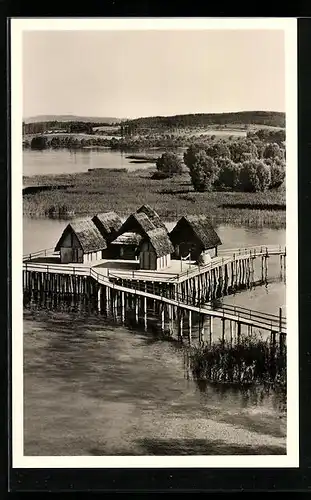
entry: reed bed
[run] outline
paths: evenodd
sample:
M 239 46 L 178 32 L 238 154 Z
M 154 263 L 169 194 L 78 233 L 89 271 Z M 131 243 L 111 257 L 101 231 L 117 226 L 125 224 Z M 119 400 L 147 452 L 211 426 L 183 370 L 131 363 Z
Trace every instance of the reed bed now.
M 210 345 L 202 345 L 189 348 L 188 358 L 190 369 L 195 380 L 200 381 L 207 381 L 215 384 L 235 386 L 240 387 L 260 386 L 277 391 L 286 401 L 286 344 L 281 349 L 272 345 L 269 340 L 264 340 L 255 334 L 250 336 L 241 336 L 239 344 L 233 345 L 228 341 L 221 342 Z
M 37 187 L 33 192 L 23 195 L 23 211 L 24 215 L 36 217 L 48 216 L 65 218 L 71 216 L 78 217 L 108 210 L 113 210 L 125 217 L 137 209 L 137 202 L 154 206 L 161 217 L 166 220 L 175 220 L 185 214 L 193 214 L 204 213 L 211 215 L 213 223 L 245 224 L 256 227 L 267 225 L 275 227 L 285 227 L 286 219 L 286 213 L 284 209 L 280 210 L 274 210 L 275 204 L 285 207 L 285 188 L 261 193 L 210 192 L 198 193 L 194 192 L 190 181 L 189 174 L 186 170 L 179 176 L 169 179 L 152 180 L 151 175 L 156 170 L 152 167 L 146 167 L 141 169 L 132 171 L 113 169 L 98 169 L 88 172 L 72 174 L 37 176 L 24 178 L 24 185 Z M 249 208 L 240 208 L 241 203 Z M 40 186 L 45 189 L 40 190 Z M 262 205 L 263 209 L 258 208 Z

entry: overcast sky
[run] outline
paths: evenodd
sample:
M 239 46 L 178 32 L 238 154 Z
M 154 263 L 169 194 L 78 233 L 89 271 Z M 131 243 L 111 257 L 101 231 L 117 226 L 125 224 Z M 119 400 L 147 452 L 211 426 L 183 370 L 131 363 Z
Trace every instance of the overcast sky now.
M 273 30 L 259 31 L 249 30 L 210 31 L 31 31 L 23 33 L 23 118 L 41 114 L 72 114 L 84 116 L 129 118 L 142 116 L 258 110 L 285 111 L 285 69 L 284 32 Z

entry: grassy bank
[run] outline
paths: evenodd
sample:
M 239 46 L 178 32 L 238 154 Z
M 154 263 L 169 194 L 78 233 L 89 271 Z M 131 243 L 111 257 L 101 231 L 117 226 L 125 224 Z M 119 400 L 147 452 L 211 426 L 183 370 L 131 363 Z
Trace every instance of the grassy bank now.
M 187 214 L 205 213 L 210 216 L 215 223 L 227 222 L 254 226 L 269 225 L 276 227 L 285 227 L 285 210 L 275 209 L 276 206 L 285 207 L 285 188 L 259 193 L 217 192 L 206 192 L 202 193 L 194 192 L 187 169 L 181 175 L 172 179 L 151 179 L 156 167 L 146 167 L 132 172 L 115 169 L 100 169 L 82 173 L 71 174 L 24 177 L 24 185 L 37 187 L 23 196 L 23 209 L 24 215 L 40 217 L 61 212 L 62 216 L 69 212 L 75 216 L 92 215 L 100 211 L 114 210 L 126 217 L 141 204 L 146 203 L 154 207 L 162 217 L 168 220 L 173 220 L 182 215 Z

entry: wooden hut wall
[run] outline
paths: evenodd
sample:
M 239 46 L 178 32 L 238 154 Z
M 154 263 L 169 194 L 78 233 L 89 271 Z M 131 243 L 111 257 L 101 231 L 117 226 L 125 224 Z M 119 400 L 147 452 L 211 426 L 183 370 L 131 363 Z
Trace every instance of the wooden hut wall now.
M 61 243 L 60 252 L 60 257 L 61 263 L 83 263 L 84 259 L 83 251 L 79 242 L 74 232 L 70 228 L 64 236 Z
M 140 267 L 141 269 L 150 270 L 157 270 L 157 256 L 152 246 L 149 241 L 145 241 L 141 244 L 140 251 L 139 259 L 140 263 Z
M 92 252 L 84 253 L 83 258 L 83 262 L 86 263 L 91 262 L 96 260 L 100 260 L 102 257 L 102 251 L 96 251 Z
M 145 241 L 141 244 L 139 257 L 140 265 L 140 269 L 151 270 L 159 270 L 164 269 L 170 266 L 171 260 L 171 255 L 169 254 L 158 257 L 152 245 L 149 241 Z

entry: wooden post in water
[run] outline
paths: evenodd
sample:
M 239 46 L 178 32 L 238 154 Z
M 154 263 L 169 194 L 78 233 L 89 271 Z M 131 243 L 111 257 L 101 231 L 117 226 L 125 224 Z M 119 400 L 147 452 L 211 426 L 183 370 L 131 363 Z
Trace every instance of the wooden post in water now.
M 183 338 L 183 311 L 184 310 L 180 309 L 178 311 L 179 320 L 179 324 L 178 333 L 179 340 L 182 340 Z
M 169 334 L 172 335 L 173 331 L 173 313 L 172 308 L 173 308 L 172 304 L 168 304 L 168 316 L 169 330 Z
M 213 342 L 213 316 L 210 316 L 210 320 L 209 323 L 210 321 L 209 337 L 209 342 L 211 346 Z
M 144 297 L 144 326 L 146 332 L 147 329 L 147 297 Z
M 125 320 L 125 294 L 123 290 L 121 293 L 121 317 L 123 324 Z
M 115 289 L 114 291 L 113 308 L 113 315 L 115 316 L 119 315 L 117 314 L 118 300 L 118 293 Z
M 239 322 L 237 322 L 237 342 L 238 346 L 240 344 L 241 330 L 241 323 Z
M 233 324 L 231 319 L 230 321 L 230 344 L 231 348 L 233 344 Z
M 162 303 L 161 306 L 161 330 L 163 334 L 165 330 L 165 303 Z
M 189 310 L 189 324 L 188 337 L 189 343 L 191 343 L 192 333 L 192 312 L 193 311 Z
M 100 284 L 98 287 L 98 294 L 97 301 L 98 305 L 97 309 L 98 307 L 98 312 L 101 313 L 101 297 L 102 289 Z
M 136 294 L 135 296 L 135 300 L 134 298 L 135 304 L 135 319 L 136 323 L 138 323 L 139 317 L 139 299 Z
M 224 346 L 225 340 L 225 319 L 223 316 L 222 321 L 222 343 Z
M 106 310 L 107 316 L 108 316 L 110 312 L 111 302 L 111 288 L 107 286 L 106 287 Z

